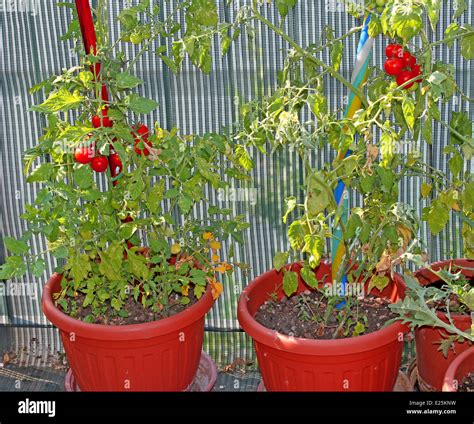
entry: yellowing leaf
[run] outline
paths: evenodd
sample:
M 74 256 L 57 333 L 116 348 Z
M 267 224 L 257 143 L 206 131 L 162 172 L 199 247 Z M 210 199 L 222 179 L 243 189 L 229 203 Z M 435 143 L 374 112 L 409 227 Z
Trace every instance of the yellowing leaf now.
M 421 195 L 423 198 L 427 198 L 430 194 L 432 189 L 432 185 L 428 184 L 423 182 L 421 185 Z
M 211 286 L 211 292 L 214 300 L 216 300 L 220 295 L 223 291 L 223 287 L 222 283 L 221 283 L 216 280 L 212 278 L 208 280 Z
M 400 225 L 397 229 L 397 233 L 403 238 L 404 246 L 406 247 L 410 241 L 412 237 L 412 233 L 410 229 L 403 225 Z
M 283 290 L 286 295 L 289 296 L 296 292 L 296 291 L 298 287 L 298 276 L 296 272 L 291 271 L 287 271 L 284 273 L 283 282 Z
M 57 91 L 53 92 L 41 105 L 35 106 L 32 109 L 40 112 L 47 113 L 65 111 L 72 109 L 76 109 L 84 99 L 78 92 L 70 93 L 67 89 L 63 87 Z
M 386 276 L 385 276 L 376 275 L 371 278 L 368 288 L 368 292 L 370 292 L 373 288 L 377 288 L 380 292 L 381 291 L 388 285 L 390 281 L 388 277 Z

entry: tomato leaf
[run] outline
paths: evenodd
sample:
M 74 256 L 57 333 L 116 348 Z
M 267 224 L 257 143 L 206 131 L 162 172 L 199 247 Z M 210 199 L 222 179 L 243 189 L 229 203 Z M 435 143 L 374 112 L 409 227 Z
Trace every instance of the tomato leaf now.
M 315 275 L 315 273 L 313 269 L 306 264 L 305 264 L 301 270 L 300 274 L 305 283 L 309 286 L 316 289 L 318 286 L 318 281 Z
M 382 133 L 380 140 L 380 152 L 382 160 L 381 161 L 381 166 L 385 168 L 390 167 L 393 158 L 395 154 L 396 141 L 391 132 L 387 131 Z
M 273 260 L 273 264 L 276 271 L 280 271 L 282 267 L 286 264 L 288 260 L 289 254 L 288 252 L 277 252 L 274 257 Z
M 298 275 L 296 272 L 290 271 L 286 271 L 284 272 L 283 283 L 283 290 L 286 295 L 289 296 L 296 292 L 296 291 L 298 287 Z
M 39 259 L 35 261 L 32 267 L 32 274 L 36 277 L 41 277 L 46 267 L 45 261 L 43 259 Z
M 395 4 L 392 10 L 392 15 L 390 21 L 391 26 L 397 35 L 406 42 L 409 42 L 423 27 L 422 11 L 421 7 L 410 2 L 411 3 L 399 3 Z
M 462 155 L 458 152 L 456 152 L 449 160 L 448 162 L 450 170 L 454 177 L 457 178 L 461 172 L 463 168 L 464 161 Z
M 343 50 L 343 45 L 342 41 L 340 41 L 336 43 L 331 45 L 330 50 L 331 63 L 333 68 L 334 68 L 337 72 L 339 68 L 342 60 Z
M 125 72 L 122 72 L 117 74 L 116 79 L 116 83 L 119 88 L 126 89 L 130 89 L 135 87 L 143 83 L 143 81 L 139 78 L 135 76 Z
M 46 113 L 51 113 L 55 112 L 66 111 L 78 108 L 83 101 L 84 101 L 84 97 L 77 92 L 70 93 L 67 89 L 63 87 L 56 91 L 51 94 L 42 104 L 32 107 L 31 110 Z
M 6 248 L 12 253 L 17 255 L 21 255 L 26 253 L 29 249 L 29 248 L 28 244 L 21 240 L 18 240 L 12 237 L 5 236 L 4 239 L 4 243 Z
M 131 249 L 127 249 L 127 259 L 126 263 L 129 271 L 133 274 L 138 278 L 145 280 L 149 278 L 150 274 L 150 270 L 146 264 L 146 258 L 140 254 L 136 254 L 136 249 L 135 247 Z
M 127 106 L 134 112 L 138 114 L 148 114 L 157 108 L 160 105 L 154 100 L 140 96 L 136 94 L 132 93 L 124 99 Z
M 387 276 L 376 275 L 372 277 L 368 286 L 367 292 L 370 293 L 370 292 L 373 288 L 377 288 L 380 292 L 381 291 L 388 285 L 390 280 Z
M 288 215 L 295 209 L 297 205 L 297 201 L 296 197 L 292 196 L 285 198 L 286 209 L 285 213 L 282 219 L 283 223 L 285 223 L 286 225 Z
M 10 256 L 5 259 L 5 263 L 0 266 L 0 280 L 6 280 L 15 277 L 21 277 L 25 274 L 27 270 L 27 266 L 26 264 L 21 256 Z
M 467 0 L 456 0 L 453 4 L 453 11 L 454 9 L 453 19 L 457 19 L 458 18 L 466 11 L 468 7 L 466 1 Z
M 449 211 L 447 207 L 443 203 L 438 200 L 434 200 L 432 205 L 423 209 L 423 219 L 428 222 L 431 232 L 436 235 L 443 229 L 449 220 Z
M 430 194 L 432 189 L 432 185 L 428 184 L 424 182 L 422 182 L 421 187 L 421 195 L 423 198 L 427 198 Z
M 402 108 L 405 120 L 407 124 L 410 129 L 413 129 L 415 121 L 414 113 L 415 107 L 414 100 L 410 97 L 405 97 L 403 100 L 402 104 Z
M 91 168 L 87 165 L 83 165 L 85 166 L 81 166 L 74 170 L 74 180 L 78 187 L 82 189 L 86 189 L 91 187 L 94 181 Z
M 292 222 L 288 230 L 288 237 L 291 248 L 295 250 L 298 250 L 302 248 L 304 244 L 304 237 L 305 233 L 300 221 L 296 220 L 297 221 Z
M 251 158 L 250 155 L 245 147 L 241 145 L 238 145 L 235 150 L 235 154 L 237 158 L 239 163 L 245 170 L 249 171 L 254 168 L 254 163 Z
M 460 50 L 461 55 L 467 60 L 471 60 L 474 59 L 474 34 L 472 34 L 462 38 L 460 44 L 461 47 Z
M 276 5 L 279 13 L 282 18 L 285 18 L 288 13 L 290 8 L 294 7 L 297 3 L 297 0 L 276 0 Z
M 54 166 L 52 163 L 48 162 L 42 164 L 33 170 L 27 178 L 27 182 L 29 183 L 34 182 L 42 182 L 47 181 L 50 179 L 54 172 Z
M 162 178 L 160 181 L 153 185 L 148 196 L 147 205 L 150 212 L 154 214 L 159 212 L 161 203 L 162 202 L 165 189 L 165 182 Z
M 382 26 L 381 22 L 379 18 L 376 14 L 371 14 L 371 19 L 368 26 L 368 31 L 369 37 L 374 38 L 375 38 L 380 34 L 382 33 Z
M 440 14 L 441 0 L 427 0 L 425 5 L 432 30 L 435 31 L 437 25 L 439 21 Z

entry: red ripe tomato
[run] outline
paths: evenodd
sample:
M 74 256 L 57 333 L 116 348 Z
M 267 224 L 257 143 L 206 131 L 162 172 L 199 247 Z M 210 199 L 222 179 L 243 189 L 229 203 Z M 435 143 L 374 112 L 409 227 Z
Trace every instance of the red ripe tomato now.
M 395 58 L 391 59 L 387 59 L 384 64 L 384 68 L 385 70 L 388 75 L 396 76 L 397 75 L 402 71 L 403 67 L 403 60 L 398 58 Z
M 410 52 L 406 51 L 404 52 L 403 53 L 403 60 L 405 67 L 410 68 L 412 68 L 416 63 L 416 59 Z
M 122 163 L 120 158 L 118 154 L 116 153 L 114 153 L 110 155 L 109 158 L 110 165 L 115 175 L 117 175 L 122 169 Z
M 137 132 L 142 138 L 147 138 L 149 135 L 149 130 L 147 126 L 142 124 L 138 127 Z
M 399 86 L 400 86 L 411 79 L 415 76 L 412 71 L 404 70 L 397 76 L 396 81 L 398 85 Z M 408 89 L 412 87 L 414 83 L 415 82 L 412 82 L 402 88 L 407 89 Z
M 91 161 L 91 166 L 94 171 L 100 173 L 104 172 L 107 169 L 108 165 L 108 161 L 106 157 L 104 156 L 95 156 Z
M 98 115 L 94 115 L 92 118 L 92 124 L 94 128 L 99 128 L 101 125 L 101 120 L 99 116 Z
M 107 115 L 108 115 L 108 110 L 106 107 L 102 109 L 102 120 L 98 115 L 94 115 L 92 118 L 92 124 L 94 128 L 98 128 L 102 126 L 107 127 L 112 127 L 113 123 Z
M 146 140 L 135 139 L 134 146 L 134 148 L 135 152 L 139 155 L 143 155 L 147 156 L 151 153 L 150 152 L 145 146 L 143 149 L 143 150 L 136 146 L 141 142 L 143 142 L 143 144 L 145 144 L 151 147 L 152 145 L 152 143 L 150 141 Z
M 93 145 L 88 147 L 80 147 L 76 148 L 74 155 L 75 159 L 78 163 L 85 164 L 89 163 L 94 156 L 94 149 Z
M 414 77 L 422 74 L 421 66 L 417 64 L 415 64 L 412 68 L 412 72 Z M 420 78 L 416 80 L 417 83 L 421 83 L 422 82 L 422 78 Z
M 386 57 L 389 58 L 400 57 L 400 52 L 403 52 L 403 49 L 401 45 L 397 44 L 388 44 L 385 51 L 386 53 Z

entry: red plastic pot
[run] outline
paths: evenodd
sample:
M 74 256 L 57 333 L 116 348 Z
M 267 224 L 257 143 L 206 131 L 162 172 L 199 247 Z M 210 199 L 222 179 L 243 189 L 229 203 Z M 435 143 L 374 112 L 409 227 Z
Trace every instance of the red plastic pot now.
M 418 379 L 421 390 L 426 391 L 441 391 L 442 389 L 444 376 L 449 366 L 456 357 L 458 355 L 468 349 L 469 345 L 467 342 L 454 344 L 454 350 L 450 349 L 446 358 L 439 349 L 439 342 L 443 340 L 446 333 L 441 329 L 426 326 L 415 329 L 415 337 Z M 474 268 L 474 260 L 461 259 L 436 262 L 430 266 L 436 270 L 452 265 Z M 425 286 L 439 282 L 439 278 L 427 269 L 424 268 L 417 271 L 415 275 L 421 285 Z M 451 318 L 457 327 L 463 331 L 469 329 L 471 325 L 471 319 L 469 315 L 451 314 Z M 463 270 L 463 274 L 470 279 L 474 276 L 473 272 L 468 270 Z M 448 322 L 446 315 L 442 312 L 437 312 L 438 317 Z
M 449 366 L 444 377 L 443 387 L 442 390 L 446 392 L 454 392 L 458 391 L 458 387 L 462 382 L 466 376 L 474 371 L 474 345 L 456 357 Z
M 86 323 L 73 318 L 63 313 L 54 304 L 52 295 L 60 289 L 61 275 L 54 274 L 44 288 L 42 299 L 42 308 L 47 318 L 59 329 L 68 360 L 76 381 L 82 391 L 183 391 L 192 383 L 200 361 L 204 330 L 204 317 L 213 305 L 213 300 L 210 287 L 198 302 L 176 315 L 160 320 L 148 323 L 117 326 Z
M 253 318 L 260 306 L 275 292 L 280 300 L 283 296 L 282 287 L 282 273 L 272 270 L 256 278 L 243 292 L 239 299 L 238 318 L 241 326 L 253 339 L 260 369 L 266 389 L 270 391 L 392 391 L 399 371 L 403 347 L 403 336 L 409 329 L 397 321 L 378 331 L 369 334 L 351 338 L 332 340 L 313 340 L 288 336 L 262 326 Z M 405 292 L 405 285 L 400 275 L 396 275 L 390 285 L 381 293 L 376 289 L 372 293 L 388 298 L 394 302 L 402 298 Z M 330 281 L 331 269 L 330 263 L 321 263 L 316 272 L 316 277 L 321 281 Z M 297 294 L 308 289 L 303 280 L 299 278 Z M 291 269 L 299 273 L 301 264 L 292 264 Z

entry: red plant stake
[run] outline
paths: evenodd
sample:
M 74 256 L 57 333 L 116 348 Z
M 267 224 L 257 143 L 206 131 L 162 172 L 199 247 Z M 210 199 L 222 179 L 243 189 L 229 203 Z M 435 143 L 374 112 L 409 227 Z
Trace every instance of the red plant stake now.
M 97 49 L 97 40 L 89 0 L 75 0 L 79 23 L 84 44 L 86 54 L 90 54 L 92 50 L 95 55 Z M 108 160 L 112 178 L 115 178 L 120 172 L 121 168 L 117 166 L 116 161 L 111 160 L 111 156 L 114 152 L 111 150 Z M 102 83 L 101 96 L 103 101 L 108 102 L 109 97 L 106 85 Z M 101 66 L 99 62 L 93 67 L 92 71 L 97 79 L 100 80 L 100 70 Z M 116 185 L 119 181 L 115 180 L 112 184 Z

